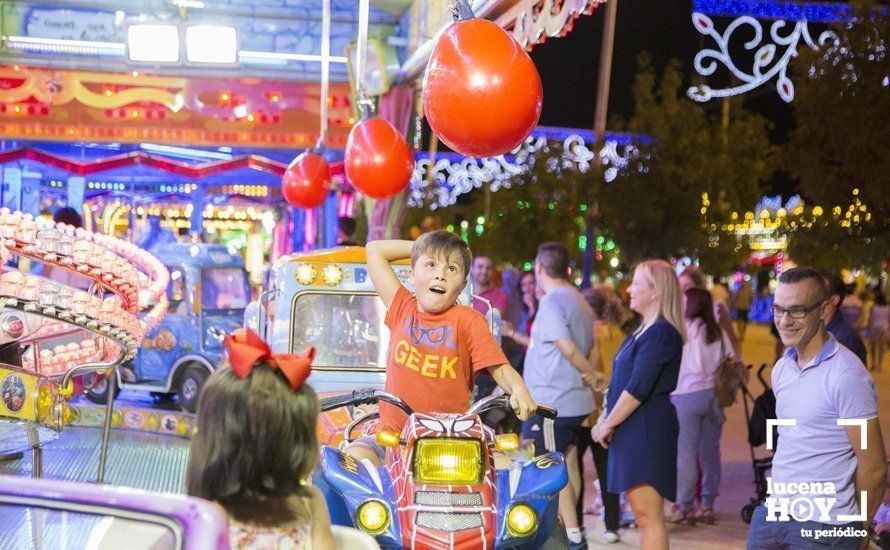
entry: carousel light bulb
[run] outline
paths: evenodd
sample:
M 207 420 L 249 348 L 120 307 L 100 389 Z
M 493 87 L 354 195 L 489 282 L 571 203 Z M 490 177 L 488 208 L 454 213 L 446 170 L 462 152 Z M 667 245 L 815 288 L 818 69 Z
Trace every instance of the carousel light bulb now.
M 328 286 L 337 286 L 341 281 L 343 276 L 343 272 L 341 268 L 334 264 L 327 264 L 322 271 L 322 281 Z
M 296 279 L 299 284 L 306 286 L 311 285 L 316 280 L 317 274 L 315 267 L 310 264 L 302 263 L 296 267 Z

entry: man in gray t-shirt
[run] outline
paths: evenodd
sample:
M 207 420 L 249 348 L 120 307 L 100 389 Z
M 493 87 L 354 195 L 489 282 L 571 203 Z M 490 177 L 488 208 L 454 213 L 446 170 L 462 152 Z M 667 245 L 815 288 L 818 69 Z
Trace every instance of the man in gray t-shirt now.
M 579 291 L 568 280 L 569 257 L 566 247 L 559 243 L 545 243 L 539 247 L 535 265 L 536 282 L 546 292 L 540 301 L 531 332 L 531 336 L 524 362 L 524 378 L 529 391 L 536 402 L 558 409 L 558 417 L 555 423 L 553 440 L 546 436 L 541 417 L 533 417 L 523 423 L 523 437 L 534 440 L 539 454 L 545 450 L 565 453 L 575 446 L 582 422 L 596 408 L 589 386 L 600 383 L 591 352 L 594 348 L 594 313 Z M 559 498 L 559 510 L 567 529 L 571 550 L 586 548 L 581 533 L 576 510 L 577 491 L 570 483 L 561 492 Z M 577 469 L 577 460 L 567 462 L 567 468 Z

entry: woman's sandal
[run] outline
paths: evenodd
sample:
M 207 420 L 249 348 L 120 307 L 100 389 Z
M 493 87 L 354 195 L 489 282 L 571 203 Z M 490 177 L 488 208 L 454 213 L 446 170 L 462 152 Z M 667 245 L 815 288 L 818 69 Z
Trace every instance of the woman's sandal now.
M 679 524 L 686 524 L 693 527 L 696 523 L 696 517 L 694 509 L 682 510 L 679 505 L 675 505 L 671 510 L 671 514 L 668 518 L 668 522 Z
M 716 525 L 716 517 L 714 513 L 713 508 L 702 508 L 697 519 L 707 525 Z

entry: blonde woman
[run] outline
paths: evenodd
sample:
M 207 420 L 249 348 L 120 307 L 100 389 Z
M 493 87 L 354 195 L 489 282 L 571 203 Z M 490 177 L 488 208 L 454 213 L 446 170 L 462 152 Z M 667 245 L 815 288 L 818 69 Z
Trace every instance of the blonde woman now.
M 614 357 L 612 375 L 607 395 L 605 412 L 593 430 L 594 440 L 610 449 L 607 479 L 608 491 L 617 494 L 625 491 L 641 533 L 641 547 L 645 550 L 668 549 L 668 537 L 663 515 L 664 498 L 675 501 L 677 485 L 677 448 L 679 429 L 677 414 L 669 397 L 677 384 L 685 335 L 685 324 L 682 311 L 682 296 L 677 278 L 671 266 L 663 261 L 653 260 L 638 264 L 628 291 L 631 308 L 643 317 L 642 325 L 625 340 Z

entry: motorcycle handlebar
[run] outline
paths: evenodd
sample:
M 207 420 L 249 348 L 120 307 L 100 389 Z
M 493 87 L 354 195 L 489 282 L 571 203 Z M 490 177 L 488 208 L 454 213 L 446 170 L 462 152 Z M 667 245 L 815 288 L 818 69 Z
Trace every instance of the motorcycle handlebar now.
M 414 413 L 410 407 L 398 397 L 387 392 L 370 389 L 362 389 L 360 390 L 355 390 L 350 393 L 328 397 L 320 400 L 320 408 L 321 412 L 326 412 L 338 408 L 346 406 L 368 404 L 376 403 L 380 401 L 386 402 L 400 409 L 407 415 Z
M 467 414 L 480 414 L 496 408 L 513 411 L 510 401 L 510 396 L 504 395 L 495 397 L 486 397 L 476 402 L 469 410 Z M 557 410 L 553 408 L 539 405 L 534 413 L 544 418 L 553 419 L 557 418 Z

